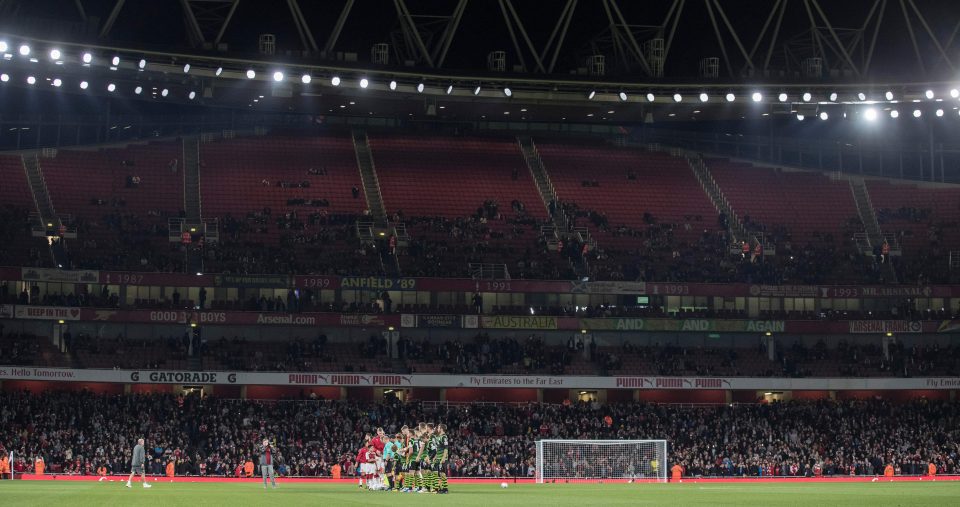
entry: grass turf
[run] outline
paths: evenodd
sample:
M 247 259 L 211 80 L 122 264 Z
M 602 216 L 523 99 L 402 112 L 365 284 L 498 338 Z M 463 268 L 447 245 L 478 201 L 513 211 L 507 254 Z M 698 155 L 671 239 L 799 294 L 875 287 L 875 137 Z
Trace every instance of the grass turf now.
M 303 483 L 281 484 L 278 489 L 265 491 L 259 483 L 165 483 L 160 480 L 149 490 L 137 484 L 129 490 L 120 482 L 0 481 L 0 504 L 20 506 L 99 506 L 148 505 L 181 506 L 223 505 L 240 506 L 261 505 L 411 506 L 454 505 L 458 507 L 567 506 L 675 505 L 680 506 L 827 506 L 831 507 L 860 506 L 935 506 L 960 505 L 960 482 L 797 483 L 741 484 L 718 483 L 694 484 L 569 484 L 557 485 L 513 484 L 502 490 L 497 482 L 486 485 L 451 485 L 451 493 L 447 495 L 361 491 L 355 485 Z

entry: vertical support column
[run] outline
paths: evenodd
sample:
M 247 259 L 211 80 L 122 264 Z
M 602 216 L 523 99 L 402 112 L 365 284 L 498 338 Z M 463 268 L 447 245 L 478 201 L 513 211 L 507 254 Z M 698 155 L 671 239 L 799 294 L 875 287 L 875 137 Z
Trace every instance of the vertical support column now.
M 537 389 L 537 401 L 538 403 L 542 403 L 543 401 L 543 389 Z
M 439 401 L 442 402 L 446 402 L 446 395 L 447 389 L 445 388 L 441 388 L 439 392 Z
M 724 392 L 725 398 L 725 402 L 729 404 L 733 402 L 733 398 L 732 391 L 730 390 L 725 390 Z
M 240 394 L 239 396 L 241 400 L 246 400 L 247 398 L 247 387 L 248 386 L 244 385 L 240 387 Z

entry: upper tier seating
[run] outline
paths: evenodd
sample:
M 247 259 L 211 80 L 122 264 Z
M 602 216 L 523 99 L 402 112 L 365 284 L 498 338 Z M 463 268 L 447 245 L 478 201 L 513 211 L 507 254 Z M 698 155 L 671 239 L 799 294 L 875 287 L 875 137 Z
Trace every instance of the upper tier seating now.
M 696 240 L 705 230 L 717 230 L 716 211 L 697 181 L 692 171 L 684 160 L 667 154 L 651 152 L 633 148 L 617 148 L 602 144 L 563 143 L 555 140 L 537 141 L 537 148 L 561 202 L 574 202 L 580 209 L 604 213 L 611 228 L 623 226 L 638 230 L 646 229 L 648 225 L 644 220 L 644 213 L 649 213 L 656 223 L 677 225 L 691 224 L 691 228 L 677 227 L 675 234 L 680 240 Z M 590 227 L 590 233 L 599 238 L 601 248 L 633 245 L 639 242 L 634 238 L 609 236 L 598 233 L 595 227 Z M 635 174 L 635 179 L 628 178 L 629 173 Z
M 748 215 L 751 222 L 763 224 L 767 229 L 783 225 L 790 234 L 794 243 L 799 245 L 809 242 L 821 242 L 816 233 L 831 234 L 834 241 L 843 240 L 845 223 L 858 216 L 851 189 L 846 181 L 834 181 L 824 174 L 813 172 L 798 172 L 756 167 L 746 163 L 734 162 L 724 159 L 708 159 L 706 164 L 736 214 L 742 219 Z
M 2 155 L 0 159 L 0 239 L 3 243 L 0 253 L 0 263 L 7 265 L 46 266 L 50 264 L 50 255 L 43 238 L 33 238 L 30 234 L 26 217 L 36 209 L 20 157 L 13 155 Z
M 221 248 L 207 256 L 208 269 L 237 271 L 294 270 L 335 272 L 330 266 L 339 258 L 356 250 L 353 231 L 355 220 L 367 208 L 351 137 L 344 135 L 319 136 L 273 136 L 240 138 L 203 143 L 200 147 L 200 172 L 202 211 L 205 218 L 221 218 Z M 255 245 L 271 251 L 267 254 L 253 250 L 242 250 L 236 247 Z M 283 251 L 279 250 L 281 244 L 291 247 Z M 359 191 L 355 198 L 352 191 L 354 186 Z M 366 271 L 365 267 L 357 265 L 358 271 Z
M 59 215 L 72 214 L 79 224 L 80 245 L 71 249 L 74 264 L 86 267 L 98 267 L 102 264 L 148 270 L 174 269 L 179 255 L 164 256 L 172 248 L 167 238 L 167 219 L 178 215 L 183 206 L 183 178 L 179 163 L 182 151 L 180 141 L 164 141 L 124 147 L 89 150 L 59 150 L 53 158 L 40 157 L 39 162 L 55 209 Z M 131 185 L 130 180 L 135 177 L 140 179 L 139 185 Z M 118 260 L 121 249 L 129 254 Z
M 406 216 L 441 216 L 449 218 L 465 217 L 474 214 L 484 201 L 496 200 L 504 210 L 514 199 L 524 203 L 527 213 L 533 217 L 543 219 L 547 214 L 515 140 L 511 138 L 472 138 L 405 136 L 371 136 L 370 142 L 386 208 L 389 214 L 401 209 Z M 515 170 L 517 179 L 512 179 Z
M 230 214 L 236 218 L 248 212 L 271 208 L 274 214 L 295 209 L 314 211 L 321 208 L 330 213 L 346 213 L 358 215 L 366 208 L 353 145 L 349 136 L 326 135 L 322 137 L 251 137 L 216 141 L 201 144 L 201 186 L 203 216 L 220 217 Z M 290 199 L 326 199 L 330 206 L 319 208 L 287 205 Z M 310 183 L 308 188 L 291 187 L 281 188 L 279 182 Z M 352 198 L 351 189 L 355 186 L 362 191 L 358 199 Z M 272 227 L 269 236 L 276 237 L 278 231 Z M 310 168 L 322 174 L 309 174 Z
M 934 244 L 939 244 L 947 251 L 960 249 L 960 230 L 957 226 L 960 221 L 960 186 L 945 187 L 917 186 L 917 184 L 870 180 L 867 187 L 883 233 L 902 233 L 901 245 L 905 250 L 904 254 L 915 254 Z

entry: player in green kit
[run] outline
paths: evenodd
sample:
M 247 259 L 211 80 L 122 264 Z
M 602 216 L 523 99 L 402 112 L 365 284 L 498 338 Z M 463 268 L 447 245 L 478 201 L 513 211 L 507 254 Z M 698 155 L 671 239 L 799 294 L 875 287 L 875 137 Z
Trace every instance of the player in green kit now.
M 424 459 L 424 466 L 428 471 L 428 483 L 429 491 L 435 493 L 439 492 L 439 476 L 438 471 L 433 465 L 437 453 L 438 443 L 437 439 L 438 435 L 437 428 L 431 423 L 428 424 L 429 437 L 427 447 L 427 453 Z
M 422 483 L 420 456 L 423 446 L 421 430 L 415 430 L 410 440 L 409 473 L 412 477 L 410 492 L 417 492 L 421 489 Z
M 419 493 L 428 491 L 429 469 L 429 464 L 427 461 L 429 438 L 430 440 L 430 430 L 429 426 L 424 424 L 422 432 L 418 435 L 417 442 L 417 447 L 415 450 L 414 462 L 417 470 L 417 492 Z
M 436 429 L 436 432 L 432 440 L 434 448 L 434 452 L 432 460 L 431 467 L 438 480 L 439 484 L 434 484 L 438 493 L 443 494 L 448 493 L 448 485 L 446 471 L 446 464 L 448 456 L 448 449 L 449 445 L 448 438 L 445 432 L 446 428 L 445 424 L 439 424 Z
M 400 437 L 398 437 L 399 446 L 398 457 L 398 462 L 400 466 L 400 485 L 396 490 L 406 492 L 410 490 L 409 486 L 413 483 L 410 474 L 411 438 L 411 432 L 407 426 L 402 426 Z

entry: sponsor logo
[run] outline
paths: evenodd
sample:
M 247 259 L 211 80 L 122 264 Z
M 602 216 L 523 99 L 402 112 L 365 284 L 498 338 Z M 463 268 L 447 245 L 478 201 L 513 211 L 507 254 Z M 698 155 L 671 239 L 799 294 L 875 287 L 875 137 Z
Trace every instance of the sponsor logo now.
M 366 315 L 342 314 L 340 317 L 340 324 L 348 326 L 384 326 L 385 322 L 382 317 L 375 315 Z
M 165 383 L 186 383 L 209 384 L 214 384 L 218 382 L 218 373 L 212 372 L 189 372 L 167 371 L 153 371 L 147 373 L 147 378 L 150 382 Z
M 649 378 L 645 377 L 616 377 L 615 382 L 615 388 L 628 388 L 645 389 L 649 388 L 660 389 L 728 389 L 732 387 L 729 380 L 721 378 L 688 378 L 666 377 Z
M 648 378 L 640 377 L 618 377 L 616 380 L 615 387 L 622 388 L 644 388 L 648 386 L 652 385 L 652 383 Z
M 417 318 L 417 327 L 428 328 L 457 328 L 461 327 L 460 316 L 456 315 L 419 315 Z
M 0 305 L 0 319 L 9 319 L 14 317 L 15 313 L 13 305 Z
M 327 384 L 328 382 L 327 377 L 322 375 L 314 374 L 288 374 L 288 384 L 295 384 L 306 385 Z

